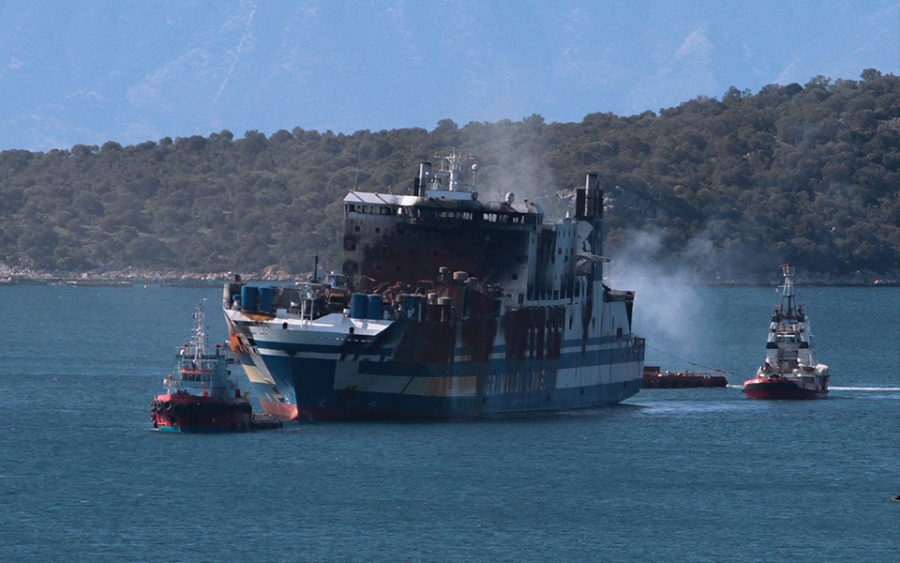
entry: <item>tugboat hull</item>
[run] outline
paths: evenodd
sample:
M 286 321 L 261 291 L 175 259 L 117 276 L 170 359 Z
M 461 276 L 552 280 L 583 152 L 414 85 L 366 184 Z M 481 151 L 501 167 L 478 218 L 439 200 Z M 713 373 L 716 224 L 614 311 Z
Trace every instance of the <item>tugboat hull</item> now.
M 784 400 L 799 400 L 828 398 L 827 385 L 805 384 L 784 378 L 755 378 L 744 382 L 743 391 L 748 398 L 755 399 Z
M 157 395 L 151 405 L 151 418 L 155 429 L 162 432 L 238 432 L 252 429 L 252 406 L 247 399 L 223 399 L 185 395 Z

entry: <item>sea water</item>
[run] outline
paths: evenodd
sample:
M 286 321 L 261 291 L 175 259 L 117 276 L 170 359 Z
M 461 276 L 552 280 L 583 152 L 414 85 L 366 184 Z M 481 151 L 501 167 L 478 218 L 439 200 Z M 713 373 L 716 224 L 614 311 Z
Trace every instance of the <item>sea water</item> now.
M 900 553 L 900 503 L 889 501 L 900 491 L 900 288 L 805 288 L 799 297 L 810 315 L 820 361 L 830 365 L 832 390 L 827 400 L 799 402 L 748 400 L 739 389 L 763 358 L 771 305 L 779 300 L 771 288 L 670 288 L 637 295 L 635 325 L 648 341 L 647 362 L 668 369 L 723 369 L 731 384 L 725 389 L 645 390 L 619 406 L 579 413 L 510 417 L 459 423 L 293 423 L 278 431 L 228 435 L 168 435 L 151 431 L 149 404 L 173 366 L 175 348 L 190 339 L 192 307 L 206 299 L 207 322 L 214 342 L 226 339 L 218 289 L 180 289 L 153 286 L 128 288 L 0 287 L 0 555 L 3 562 L 206 561 L 500 561 L 519 562 L 574 561 L 851 561 L 896 562 Z

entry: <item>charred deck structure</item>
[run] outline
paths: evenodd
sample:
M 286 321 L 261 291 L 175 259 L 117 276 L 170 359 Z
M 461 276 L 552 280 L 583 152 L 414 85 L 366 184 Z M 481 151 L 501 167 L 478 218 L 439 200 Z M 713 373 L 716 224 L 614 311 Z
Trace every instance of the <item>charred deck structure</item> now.
M 267 412 L 288 419 L 446 418 L 505 413 L 592 408 L 619 402 L 640 391 L 645 341 L 631 332 L 634 292 L 613 290 L 603 284 L 602 227 L 603 196 L 595 175 L 588 173 L 584 187 L 576 191 L 574 215 L 555 223 L 547 222 L 540 207 L 509 192 L 502 201 L 480 201 L 474 182 L 476 167 L 472 166 L 469 184 L 463 180 L 462 155 L 443 156 L 440 171 L 422 162 L 411 194 L 401 195 L 352 191 L 344 199 L 343 271 L 324 280 L 282 287 L 247 285 L 238 280 L 225 284 L 223 305 L 233 349 Z

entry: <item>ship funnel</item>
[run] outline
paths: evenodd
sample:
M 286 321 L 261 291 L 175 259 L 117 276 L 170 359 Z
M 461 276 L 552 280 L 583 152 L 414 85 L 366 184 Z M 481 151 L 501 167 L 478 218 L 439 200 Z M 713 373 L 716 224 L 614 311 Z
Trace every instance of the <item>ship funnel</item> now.
M 416 191 L 415 195 L 419 196 L 424 195 L 428 185 L 432 177 L 432 164 L 429 162 L 421 162 L 419 166 L 419 175 L 417 181 Z
M 460 169 L 452 169 L 449 173 L 449 191 L 456 191 L 459 189 L 460 177 Z
M 602 218 L 603 194 L 599 187 L 597 173 L 587 173 L 584 188 L 576 189 L 576 218 L 582 220 L 598 220 Z

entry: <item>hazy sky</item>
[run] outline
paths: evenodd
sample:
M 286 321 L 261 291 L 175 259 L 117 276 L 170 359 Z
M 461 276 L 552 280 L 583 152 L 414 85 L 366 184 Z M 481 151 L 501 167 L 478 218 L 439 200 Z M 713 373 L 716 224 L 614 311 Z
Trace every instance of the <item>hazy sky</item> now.
M 540 114 L 549 122 L 574 122 L 595 111 L 627 115 L 674 106 L 701 95 L 719 98 L 731 86 L 756 92 L 766 84 L 806 83 L 815 76 L 856 80 L 866 67 L 900 75 L 900 11 L 897 0 L 759 0 L 752 2 L 689 0 L 498 1 L 310 0 L 66 0 L 0 1 L 0 150 L 15 148 L 37 151 L 114 141 L 127 145 L 166 137 L 205 136 L 228 128 L 237 138 L 252 129 L 269 135 L 282 128 L 342 132 L 422 127 L 431 131 L 441 119 L 451 119 L 461 126 L 471 121 L 492 122 Z

